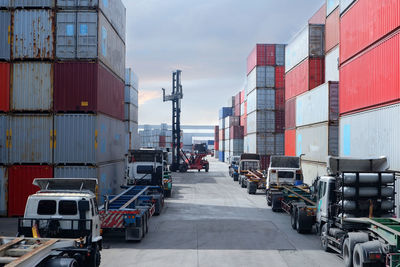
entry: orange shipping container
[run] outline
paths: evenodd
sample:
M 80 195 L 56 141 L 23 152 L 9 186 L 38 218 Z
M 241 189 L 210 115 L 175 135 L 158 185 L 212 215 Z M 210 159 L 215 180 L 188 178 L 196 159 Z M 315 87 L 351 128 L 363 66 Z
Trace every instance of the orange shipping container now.
M 285 133 L 285 155 L 288 156 L 296 156 L 296 130 L 294 129 L 292 130 L 286 130 Z

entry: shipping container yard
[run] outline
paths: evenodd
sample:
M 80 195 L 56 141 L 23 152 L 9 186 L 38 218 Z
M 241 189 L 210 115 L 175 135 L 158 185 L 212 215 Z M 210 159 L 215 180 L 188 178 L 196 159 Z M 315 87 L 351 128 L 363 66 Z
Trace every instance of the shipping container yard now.
M 193 1 L 65 0 L 0 0 L 0 266 L 258 266 L 391 267 L 400 266 L 400 140 L 400 0 L 320 0 L 233 2 L 205 0 L 201 3 Z

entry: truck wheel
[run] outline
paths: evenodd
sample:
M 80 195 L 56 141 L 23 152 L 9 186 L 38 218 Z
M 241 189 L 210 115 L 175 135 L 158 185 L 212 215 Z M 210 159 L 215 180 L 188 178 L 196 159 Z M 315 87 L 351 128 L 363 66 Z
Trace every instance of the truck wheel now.
M 253 182 L 249 182 L 247 188 L 248 195 L 249 194 L 255 194 L 257 189 L 257 184 Z
M 292 229 L 296 230 L 297 226 L 297 207 L 293 206 L 295 207 L 292 207 L 291 216 L 291 225 Z
M 235 174 L 233 176 L 233 181 L 238 181 L 238 176 L 239 175 Z
M 73 258 L 52 258 L 54 259 L 49 259 L 45 264 L 44 266 L 47 267 L 78 267 L 79 265 L 77 261 Z
M 242 180 L 239 176 L 238 181 L 239 185 L 241 185 L 242 181 Z
M 381 254 L 381 258 L 383 258 L 383 253 L 382 244 L 377 240 L 373 240 L 375 241 L 370 241 L 363 243 L 357 243 L 354 249 L 353 260 L 353 266 L 355 267 L 372 266 L 382 266 L 381 262 L 377 261 L 374 261 L 369 259 L 369 255 L 372 253 L 377 254 Z
M 312 224 L 311 217 L 308 217 L 306 211 L 298 208 L 297 210 L 297 214 L 296 227 L 297 232 L 302 234 L 311 232 L 312 226 Z
M 245 186 L 246 180 L 242 178 L 241 184 L 241 188 L 246 188 L 246 184 Z
M 101 256 L 98 245 L 95 242 L 93 245 L 93 249 L 92 249 L 90 257 L 88 257 L 87 261 L 87 265 L 85 266 L 91 266 L 96 267 L 100 266 L 101 260 Z M 61 266 L 63 265 L 59 265 L 57 266 Z
M 327 224 L 325 223 L 322 227 L 320 233 L 322 234 L 320 235 L 321 245 L 322 249 L 326 252 L 329 252 L 331 250 L 328 245 L 328 237 L 327 239 L 328 233 Z
M 205 170 L 205 172 L 209 172 L 209 165 L 207 163 Z
M 369 241 L 369 237 L 368 234 L 364 233 L 349 233 L 347 238 L 345 240 L 342 247 L 342 254 L 344 262 L 346 267 L 352 267 L 353 265 L 353 257 L 355 246 L 359 243 L 363 243 Z
M 145 214 L 142 218 L 141 225 L 142 234 L 141 238 L 142 240 L 145 236 L 146 232 L 146 227 L 147 219 L 146 221 L 146 216 Z
M 281 210 L 281 203 L 279 198 L 276 194 L 275 197 L 273 194 L 272 199 L 272 210 L 273 212 L 277 212 Z
M 270 190 L 266 191 L 266 195 L 267 205 L 270 206 L 272 205 L 271 198 L 269 191 Z

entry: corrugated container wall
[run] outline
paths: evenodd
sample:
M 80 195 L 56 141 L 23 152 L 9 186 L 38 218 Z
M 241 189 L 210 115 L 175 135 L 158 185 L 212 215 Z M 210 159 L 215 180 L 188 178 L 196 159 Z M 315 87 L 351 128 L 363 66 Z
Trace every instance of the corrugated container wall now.
M 341 29 L 340 33 L 341 47 L 341 52 L 340 59 L 342 63 L 349 59 L 349 58 L 363 50 L 367 47 L 380 39 L 400 26 L 400 1 L 396 0 L 388 0 L 384 1 L 380 0 L 369 0 L 367 1 L 356 1 L 354 5 L 341 17 Z
M 324 56 L 325 47 L 324 42 L 324 34 L 325 25 L 308 25 L 303 29 L 302 29 L 286 47 L 285 52 L 285 71 L 288 72 L 289 71 L 301 62 L 308 57 L 319 57 Z
M 278 110 L 284 110 L 285 108 L 285 90 L 283 89 L 275 89 L 275 109 Z
M 62 59 L 99 59 L 116 74 L 122 81 L 125 77 L 125 45 L 120 37 L 116 33 L 109 23 L 101 13 L 93 12 L 73 11 L 75 12 L 57 12 L 57 38 L 56 42 L 57 58 Z
M 275 48 L 276 52 L 276 66 L 282 66 L 284 69 L 285 61 L 285 45 L 283 44 L 276 44 Z
M 6 60 L 10 60 L 10 42 L 11 22 L 11 13 L 8 11 L 0 11 L 0 59 Z
M 125 129 L 124 122 L 102 115 L 66 114 L 64 115 L 56 115 L 54 128 L 57 133 L 57 145 L 54 150 L 55 156 L 53 161 L 57 164 L 81 164 L 79 163 L 94 164 L 123 159 L 125 146 Z
M 10 83 L 10 64 L 5 62 L 6 63 L 0 62 L 0 111 L 5 112 L 9 111 L 9 107 Z
M 32 163 L 52 163 L 54 139 L 53 122 L 53 117 L 49 115 L 29 114 L 17 115 L 15 114 L 10 117 L 10 135 L 11 135 L 9 143 L 9 161 L 11 164 Z
M 339 46 L 337 46 L 337 47 L 333 49 L 326 54 L 325 61 L 325 82 L 334 81 L 339 81 Z
M 275 132 L 275 112 L 273 111 L 264 110 L 260 111 L 254 112 L 248 114 L 247 119 L 247 134 L 254 133 L 271 133 Z
M 19 165 L 9 166 L 8 187 L 8 216 L 12 217 L 15 216 L 22 216 L 24 213 L 26 202 L 29 195 L 36 193 L 40 188 L 31 184 L 35 178 L 53 178 L 53 167 L 43 165 L 39 166 L 32 165 L 28 166 Z
M 267 87 L 271 88 L 275 87 L 275 68 L 270 66 L 262 66 L 258 67 L 255 67 L 249 74 L 247 78 L 247 85 L 248 89 L 247 94 L 248 96 L 250 92 L 256 88 L 261 87 Z
M 347 10 L 355 1 L 356 0 L 340 0 L 340 12 L 341 14 Z
M 12 37 L 12 59 L 54 59 L 54 12 L 50 10 L 22 10 L 15 10 L 13 14 L 12 29 L 13 36 Z
M 125 85 L 130 86 L 137 90 L 139 89 L 139 79 L 137 74 L 130 68 L 126 68 L 125 71 Z
M 138 120 L 138 107 L 132 104 L 125 104 L 125 112 L 124 119 L 128 121 L 136 122 L 137 124 Z
M 12 84 L 11 93 L 12 97 L 11 108 L 14 111 L 51 111 L 53 108 L 53 64 L 49 63 L 35 62 L 24 62 L 20 63 L 12 63 Z
M 280 89 L 284 88 L 285 86 L 285 67 L 283 66 L 279 66 L 275 67 L 275 88 Z
M 247 143 L 249 153 L 254 153 L 267 155 L 271 155 L 275 154 L 275 144 L 276 142 L 275 135 L 271 133 L 261 133 L 255 134 L 257 133 L 247 134 L 247 139 L 248 145 Z
M 57 112 L 72 112 L 76 111 L 91 112 L 101 112 L 119 119 L 123 121 L 124 115 L 124 109 L 123 105 L 124 99 L 124 83 L 99 63 L 77 62 L 64 62 L 62 63 L 55 63 L 54 107 Z
M 301 163 L 303 178 L 304 183 L 308 184 L 312 184 L 318 176 L 319 177 L 324 176 L 328 174 L 327 171 L 327 163 L 313 162 L 302 160 Z
M 325 24 L 327 13 L 326 14 L 327 10 L 326 3 L 324 3 L 324 4 L 308 21 L 309 24 Z
M 220 109 L 219 115 L 219 119 L 223 119 L 228 116 L 230 116 L 234 113 L 232 113 L 232 108 L 230 107 L 224 107 Z M 221 129 L 221 125 L 220 124 L 220 129 Z M 222 127 L 222 128 L 226 128 L 224 127 Z
M 130 86 L 125 86 L 124 101 L 126 103 L 135 104 L 133 105 L 138 106 L 138 91 L 132 87 Z
M 7 8 L 11 7 L 11 0 L 0 0 L 0 8 Z
M 324 83 L 325 77 L 325 60 L 322 58 L 314 58 L 310 59 L 307 59 L 291 70 L 290 72 L 286 73 L 285 82 L 285 96 L 286 100 L 301 94 L 318 86 Z
M 326 13 L 328 17 L 332 11 L 336 9 L 339 5 L 340 0 L 326 0 L 326 11 L 327 9 Z
M 349 62 L 340 67 L 340 113 L 345 113 L 391 102 L 400 100 L 400 48 L 400 33 L 397 33 L 396 35 Z
M 275 91 L 274 89 L 264 88 L 256 88 L 258 89 L 252 91 L 248 94 L 247 101 L 247 113 L 250 113 L 257 110 L 275 110 Z
M 400 171 L 400 156 L 399 152 L 400 148 L 400 116 L 400 104 L 397 104 L 341 117 L 340 122 L 340 156 L 364 157 L 362 158 L 371 157 L 385 156 L 388 158 L 389 164 L 391 170 Z
M 8 191 L 8 174 L 7 167 L 3 166 L 0 166 L 0 216 L 7 216 L 7 209 Z
M 21 8 L 19 7 L 28 8 L 51 8 L 55 7 L 55 0 L 13 0 L 13 2 L 12 6 L 14 7 Z
M 328 16 L 326 20 L 325 39 L 325 51 L 327 52 L 331 50 L 336 46 L 339 44 L 340 32 L 340 18 L 339 9 L 337 8 Z
M 303 159 L 306 160 L 321 162 L 326 162 L 328 155 L 334 156 L 338 156 L 338 126 L 335 124 L 330 125 L 327 123 L 321 123 L 321 124 L 309 126 L 301 127 L 296 129 L 296 155 L 299 156 L 304 153 Z
M 285 133 L 285 155 L 288 156 L 296 156 L 296 130 L 294 129 L 290 130 L 286 130 Z
M 297 127 L 314 124 L 322 122 L 338 121 L 339 117 L 339 105 L 338 101 L 339 93 L 339 87 L 338 82 L 330 82 L 322 85 L 297 97 L 296 100 L 296 125 Z
M 247 74 L 248 74 L 257 66 L 274 66 L 276 61 L 275 60 L 276 52 L 275 45 L 273 44 L 257 44 L 256 46 L 250 54 L 247 59 Z
M 296 98 L 292 98 L 292 99 L 286 101 L 285 106 L 285 129 L 292 129 L 296 127 Z
M 9 117 L 4 115 L 0 115 L 0 165 L 9 163 L 8 162 L 8 153 L 9 143 L 8 139 L 9 135 Z

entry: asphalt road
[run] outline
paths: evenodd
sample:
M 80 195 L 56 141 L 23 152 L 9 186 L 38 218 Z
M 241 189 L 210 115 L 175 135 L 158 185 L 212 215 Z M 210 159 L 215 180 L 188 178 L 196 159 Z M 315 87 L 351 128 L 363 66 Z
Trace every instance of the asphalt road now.
M 105 237 L 105 248 L 102 252 L 102 266 L 149 266 L 153 267 L 160 266 L 166 267 L 171 266 L 219 266 L 294 266 L 298 267 L 307 266 L 314 266 L 334 267 L 343 266 L 342 260 L 334 254 L 324 252 L 320 248 L 318 236 L 312 234 L 301 235 L 290 228 L 290 218 L 285 213 L 273 213 L 266 203 L 265 198 L 260 189 L 257 195 L 250 195 L 228 176 L 226 164 L 211 160 L 209 173 L 201 172 L 173 173 L 173 197 L 167 200 L 162 214 L 151 218 L 149 226 L 149 232 L 141 242 L 126 242 L 120 237 Z

